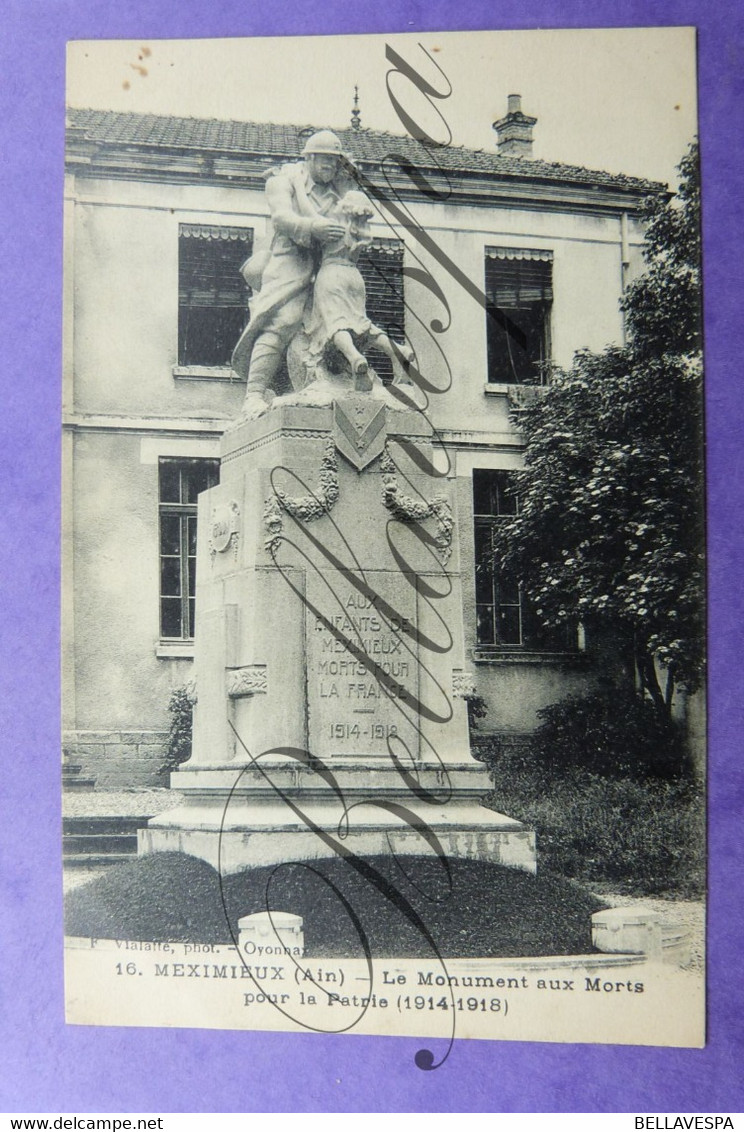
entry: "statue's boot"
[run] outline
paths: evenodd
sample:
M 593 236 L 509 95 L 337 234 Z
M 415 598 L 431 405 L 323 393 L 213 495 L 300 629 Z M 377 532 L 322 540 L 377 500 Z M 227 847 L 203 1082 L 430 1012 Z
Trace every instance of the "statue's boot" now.
M 284 344 L 280 335 L 272 331 L 266 331 L 256 341 L 253 347 L 244 402 L 240 414 L 240 420 L 254 420 L 267 412 L 274 394 L 271 384 L 272 380 L 280 366 L 284 350 Z
M 369 370 L 369 366 L 366 360 L 362 355 L 354 360 L 352 368 L 355 382 L 354 387 L 356 392 L 369 392 L 372 388 L 373 382 Z
M 246 395 L 242 407 L 240 415 L 240 420 L 252 420 L 256 419 L 267 412 L 270 406 L 264 395 L 264 392 L 258 389 L 246 390 Z

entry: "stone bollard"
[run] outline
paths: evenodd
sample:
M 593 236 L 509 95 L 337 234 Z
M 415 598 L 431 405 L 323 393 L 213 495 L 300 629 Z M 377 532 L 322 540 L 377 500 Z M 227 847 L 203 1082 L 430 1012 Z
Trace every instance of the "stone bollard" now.
M 298 958 L 304 956 L 303 918 L 295 914 L 273 910 L 244 916 L 238 920 L 239 938 L 239 949 L 243 958 L 265 958 L 273 956 L 289 955 Z
M 645 954 L 649 959 L 662 959 L 662 927 L 660 915 L 641 906 L 633 907 L 618 907 L 598 912 L 592 915 L 592 944 L 600 951 L 607 953 Z

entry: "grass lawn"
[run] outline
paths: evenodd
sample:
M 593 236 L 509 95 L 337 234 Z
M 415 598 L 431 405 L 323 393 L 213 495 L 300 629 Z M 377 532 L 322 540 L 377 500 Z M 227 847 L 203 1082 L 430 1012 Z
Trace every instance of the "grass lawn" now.
M 451 882 L 439 862 L 430 858 L 404 858 L 407 878 L 391 856 L 366 860 L 382 888 L 389 884 L 390 900 L 369 877 L 362 877 L 345 861 L 338 858 L 254 869 L 224 878 L 224 905 L 217 872 L 203 861 L 178 853 L 158 853 L 110 868 L 104 876 L 69 893 L 66 902 L 66 934 L 100 938 L 231 943 L 229 924 L 237 937 L 237 920 L 242 916 L 270 908 L 302 915 L 307 956 L 363 956 L 360 930 L 366 935 L 371 953 L 380 957 L 431 956 L 431 946 L 400 906 L 408 900 L 444 957 L 495 957 L 585 953 L 591 951 L 590 915 L 604 906 L 599 900 L 573 882 L 543 873 L 539 877 L 482 861 L 450 860 Z
M 647 896 L 695 899 L 704 895 L 706 837 L 704 796 L 700 787 L 683 778 L 670 780 L 604 776 L 576 768 L 553 769 L 530 764 L 528 756 L 487 756 L 494 788 L 488 799 L 492 807 L 524 822 L 537 831 L 538 871 L 549 870 L 598 890 Z

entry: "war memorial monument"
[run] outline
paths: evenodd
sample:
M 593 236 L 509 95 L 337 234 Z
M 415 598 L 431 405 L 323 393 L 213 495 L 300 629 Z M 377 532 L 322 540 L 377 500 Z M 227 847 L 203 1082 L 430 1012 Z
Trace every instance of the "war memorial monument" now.
M 466 698 L 471 691 L 461 636 L 461 581 L 455 532 L 464 503 L 447 474 L 447 456 L 417 398 L 419 374 L 409 346 L 393 342 L 367 318 L 364 283 L 355 262 L 369 242 L 370 201 L 355 184 L 353 159 L 329 130 L 308 139 L 301 159 L 270 171 L 265 189 L 274 230 L 270 246 L 256 250 L 242 271 L 254 288 L 250 320 L 235 349 L 232 368 L 247 381 L 243 411 L 222 436 L 220 484 L 199 497 L 193 755 L 170 779 L 185 803 L 152 819 L 140 835 L 140 853 L 178 850 L 202 858 L 226 874 L 254 866 L 340 855 L 425 854 L 485 860 L 535 872 L 535 835 L 520 823 L 480 804 L 489 786 L 485 767 L 470 755 Z M 393 360 L 393 384 L 384 385 L 364 356 L 371 343 Z M 276 394 L 283 375 L 292 389 Z

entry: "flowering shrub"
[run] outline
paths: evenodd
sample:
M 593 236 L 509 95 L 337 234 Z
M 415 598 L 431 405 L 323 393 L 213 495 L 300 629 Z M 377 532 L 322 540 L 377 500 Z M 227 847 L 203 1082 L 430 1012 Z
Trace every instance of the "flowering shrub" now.
M 171 719 L 166 750 L 166 759 L 160 770 L 160 774 L 166 774 L 175 769 L 191 757 L 192 749 L 193 709 L 193 691 L 185 686 L 174 689 L 171 695 L 168 708 Z

